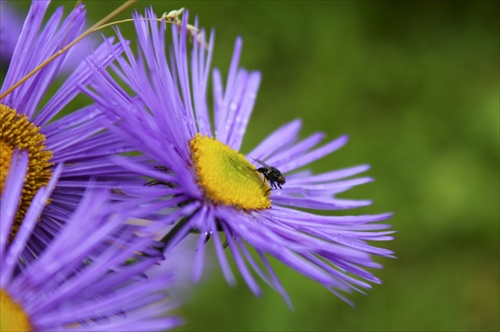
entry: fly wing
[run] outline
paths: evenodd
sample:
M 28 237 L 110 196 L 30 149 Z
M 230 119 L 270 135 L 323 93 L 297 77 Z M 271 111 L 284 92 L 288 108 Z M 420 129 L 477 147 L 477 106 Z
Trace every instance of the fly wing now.
M 255 158 L 251 158 L 255 161 L 268 169 L 271 169 L 271 167 L 264 162 L 258 159 Z

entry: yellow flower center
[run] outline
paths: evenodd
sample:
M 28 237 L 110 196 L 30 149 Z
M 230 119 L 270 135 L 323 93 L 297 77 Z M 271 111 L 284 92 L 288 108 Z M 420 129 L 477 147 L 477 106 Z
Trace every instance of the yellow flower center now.
M 10 297 L 8 293 L 2 289 L 0 289 L 0 331 L 31 331 L 32 327 L 30 322 L 29 317 L 20 305 Z
M 269 187 L 267 183 L 259 173 L 255 171 L 255 167 L 241 154 L 224 144 L 215 139 L 202 135 L 198 133 L 190 142 L 191 155 L 196 173 L 198 183 L 207 198 L 216 204 L 223 204 L 228 206 L 232 206 L 246 210 L 265 209 L 270 208 L 271 202 L 269 198 Z
M 14 149 L 27 150 L 29 159 L 28 166 L 28 171 L 25 178 L 23 190 L 14 225 L 12 226 L 11 237 L 15 235 L 27 211 L 30 204 L 38 190 L 42 187 L 47 185 L 51 175 L 51 164 L 49 161 L 52 157 L 52 152 L 45 149 L 45 136 L 40 133 L 40 128 L 29 121 L 26 115 L 20 115 L 14 110 L 0 103 L 0 192 L 3 192 L 5 183 L 8 173 Z

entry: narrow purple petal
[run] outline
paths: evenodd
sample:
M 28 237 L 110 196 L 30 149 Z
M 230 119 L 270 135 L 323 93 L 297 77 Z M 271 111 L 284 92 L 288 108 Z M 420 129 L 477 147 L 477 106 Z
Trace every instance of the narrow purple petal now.
M 27 172 L 28 158 L 28 153 L 25 151 L 20 152 L 16 150 L 12 153 L 11 163 L 8 174 L 5 180 L 4 187 L 1 194 L 0 215 L 0 220 L 1 224 L 0 231 L 0 256 L 2 263 L 2 268 L 0 274 L 2 276 L 1 280 L 3 280 L 3 276 L 5 269 L 3 265 L 4 257 L 5 252 L 12 225 L 15 219 L 21 195 L 21 190 L 24 184 L 25 176 Z
M 80 91 L 80 86 L 85 86 L 90 82 L 93 71 L 88 67 L 83 59 L 81 63 L 68 78 L 62 86 L 51 98 L 35 117 L 34 122 L 37 126 L 43 126 L 47 124 L 47 122 L 54 118 L 56 114 L 60 112 Z M 113 45 L 111 49 L 110 49 L 109 45 L 113 38 L 109 38 L 107 42 L 103 43 L 96 51 L 92 53 L 92 57 L 98 61 L 103 66 L 107 66 L 116 56 L 122 52 L 123 48 L 121 44 Z
M 248 156 L 262 160 L 267 159 L 267 157 L 282 148 L 286 147 L 291 144 L 297 140 L 300 129 L 302 125 L 302 121 L 300 119 L 296 119 L 289 123 L 282 126 L 275 131 L 265 139 L 255 148 L 250 152 L 249 151 Z
M 212 237 L 214 241 L 214 245 L 216 254 L 222 270 L 224 276 L 227 282 L 231 285 L 235 285 L 236 281 L 230 267 L 222 244 L 219 238 L 219 233 L 218 235 L 216 224 L 215 226 L 216 220 L 211 218 L 208 222 L 210 226 L 211 232 L 213 232 Z
M 242 38 L 237 38 L 234 49 L 233 55 L 230 66 L 227 80 L 226 84 L 226 88 L 223 94 L 222 104 L 216 104 L 215 115 L 216 113 L 215 122 L 215 131 L 217 135 L 217 139 L 223 142 L 227 141 L 228 134 L 226 130 L 227 121 L 230 110 L 231 105 L 230 104 L 231 99 L 233 99 L 234 92 L 236 79 L 238 71 L 238 65 L 241 54 L 242 44 Z M 214 78 L 216 75 L 214 72 Z
M 286 173 L 287 172 L 298 168 L 308 164 L 329 154 L 345 145 L 347 143 L 348 137 L 344 135 L 319 148 L 314 150 L 299 157 L 289 161 L 283 165 L 278 164 L 275 166 L 279 166 L 282 173 Z
M 277 195 L 272 197 L 274 203 L 281 205 L 294 207 L 315 209 L 326 210 L 339 210 L 356 208 L 371 205 L 372 201 L 370 200 L 359 200 L 337 199 L 332 198 L 330 199 L 323 198 L 303 197 L 298 197 L 281 195 Z
M 269 164 L 279 168 L 282 172 L 286 172 L 285 169 L 287 169 L 283 165 L 304 155 L 308 150 L 312 148 L 320 142 L 324 137 L 323 133 L 318 132 L 309 136 L 293 146 L 278 152 L 271 157 L 266 161 Z
M 261 74 L 258 72 L 251 72 L 247 80 L 246 88 L 244 92 L 243 98 L 238 109 L 235 113 L 232 121 L 233 125 L 230 133 L 228 145 L 236 150 L 240 149 L 247 126 L 255 103 L 261 79 Z
M 11 281 L 13 269 L 17 266 L 20 255 L 25 248 L 26 244 L 47 201 L 53 189 L 61 171 L 62 165 L 58 165 L 53 171 L 53 175 L 47 186 L 39 189 L 29 207 L 24 219 L 19 228 L 14 239 L 9 247 L 9 251 L 4 260 L 2 258 L 2 274 L 0 283 L 3 285 Z
M 234 260 L 243 278 L 250 289 L 254 295 L 259 296 L 262 294 L 261 289 L 251 274 L 243 258 L 240 254 L 238 249 L 238 245 L 236 243 L 233 239 L 226 225 L 222 224 L 223 231 L 226 235 L 226 238 Z
M 371 167 L 368 165 L 361 165 L 359 166 L 351 167 L 343 169 L 315 175 L 306 175 L 302 177 L 298 177 L 294 178 L 287 175 L 287 184 L 297 183 L 303 184 L 312 183 L 327 182 L 337 180 L 352 176 L 366 171 Z
M 192 278 L 193 282 L 197 282 L 201 279 L 204 263 L 207 235 L 209 234 L 209 230 L 206 224 L 203 220 L 208 220 L 214 218 L 209 209 L 204 206 L 199 213 L 201 217 L 199 221 L 203 221 L 199 225 L 199 231 L 201 235 L 198 238 L 196 249 L 196 253 L 194 259 L 193 265 Z

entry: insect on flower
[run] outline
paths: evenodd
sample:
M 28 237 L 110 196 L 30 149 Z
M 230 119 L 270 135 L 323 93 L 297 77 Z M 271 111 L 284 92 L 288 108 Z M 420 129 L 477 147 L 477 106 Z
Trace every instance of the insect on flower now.
M 268 165 L 262 161 L 258 159 L 252 158 L 252 159 L 264 167 L 262 167 L 255 169 L 255 170 L 263 175 L 265 179 L 269 181 L 271 187 L 268 191 L 275 189 L 279 188 L 282 189 L 281 185 L 285 184 L 286 183 L 285 178 L 277 168 Z
M 126 50 L 110 71 L 96 63 L 92 86 L 82 88 L 113 121 L 111 130 L 142 154 L 140 158 L 125 156 L 114 158 L 116 166 L 151 179 L 147 189 L 131 193 L 123 198 L 137 199 L 146 204 L 161 227 L 170 226 L 169 230 L 161 231 L 165 253 L 192 234 L 198 236 L 193 267 L 193 280 L 198 281 L 203 274 L 207 242 L 211 239 L 226 281 L 231 284 L 237 282 L 227 256 L 231 255 L 243 279 L 255 295 L 263 294 L 255 274 L 281 294 L 291 308 L 290 299 L 267 258 L 271 256 L 300 273 L 316 281 L 347 302 L 352 303 L 341 292 L 371 288 L 368 282 L 381 283 L 368 269 L 382 267 L 371 256 L 393 257 L 392 251 L 373 246 L 368 242 L 393 240 L 389 224 L 373 224 L 391 217 L 390 213 L 355 216 L 336 215 L 334 211 L 371 205 L 371 200 L 340 199 L 337 195 L 357 185 L 373 181 L 369 176 L 350 178 L 367 170 L 369 166 L 363 165 L 316 174 L 308 170 L 292 172 L 332 153 L 346 144 L 348 137 L 344 135 L 318 146 L 324 138 L 324 133 L 315 133 L 305 139 L 299 139 L 302 122 L 299 118 L 278 128 L 247 154 L 240 152 L 260 84 L 261 74 L 257 71 L 249 71 L 239 67 L 242 44 L 241 37 L 236 40 L 226 85 L 219 70 L 211 71 L 214 40 L 213 31 L 206 43 L 206 32 L 198 27 L 196 19 L 194 26 L 199 38 L 192 38 L 192 48 L 188 46 L 189 29 L 187 13 L 182 18 L 181 25 L 172 24 L 172 41 L 170 51 L 166 39 L 166 19 L 159 25 L 153 9 L 147 9 L 145 15 L 133 14 L 138 38 L 139 54 L 134 56 L 127 39 L 117 29 L 119 41 Z M 287 187 L 270 200 L 270 190 L 282 188 L 286 181 L 283 173 L 288 175 Z M 208 96 L 211 77 L 213 96 Z M 208 104 L 213 97 L 213 110 Z M 270 161 L 271 167 L 261 160 Z M 114 74 L 121 80 L 115 81 Z

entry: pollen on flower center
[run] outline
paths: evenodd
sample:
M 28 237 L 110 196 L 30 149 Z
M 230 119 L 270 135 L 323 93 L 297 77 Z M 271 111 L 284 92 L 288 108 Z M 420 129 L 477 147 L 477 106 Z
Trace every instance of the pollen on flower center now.
M 0 104 L 0 192 L 3 192 L 5 183 L 8 173 L 14 149 L 27 150 L 29 159 L 28 170 L 24 183 L 21 200 L 11 232 L 11 236 L 14 236 L 27 211 L 28 208 L 35 195 L 40 188 L 47 185 L 51 175 L 50 160 L 52 157 L 52 152 L 45 149 L 45 136 L 40 133 L 40 128 L 29 121 L 26 115 L 21 115 L 6 105 Z
M 216 139 L 204 136 L 198 133 L 190 142 L 191 155 L 197 176 L 197 181 L 207 198 L 217 204 L 222 204 L 247 210 L 264 209 L 270 208 L 271 201 L 269 198 L 269 187 L 266 181 L 255 171 L 255 167 L 241 154 Z
M 29 317 L 18 303 L 11 298 L 7 292 L 0 288 L 0 331 L 31 331 L 32 329 Z

